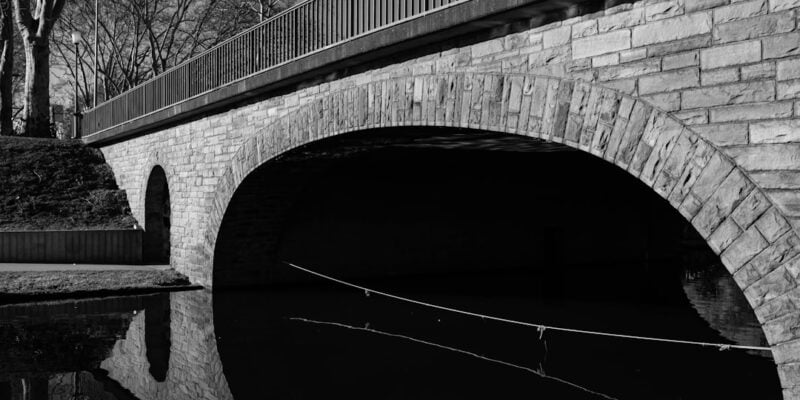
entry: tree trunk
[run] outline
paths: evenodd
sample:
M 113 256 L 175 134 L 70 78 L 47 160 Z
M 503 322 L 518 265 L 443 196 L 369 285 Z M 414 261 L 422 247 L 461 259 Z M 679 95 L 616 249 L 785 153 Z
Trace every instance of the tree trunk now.
M 0 0 L 0 23 L 3 25 L 0 28 L 0 46 L 2 46 L 0 56 L 0 135 L 13 135 L 13 126 L 12 122 L 13 112 L 13 79 L 14 57 L 14 47 L 13 34 L 14 30 L 10 0 Z
M 26 69 L 23 111 L 23 118 L 25 122 L 25 135 L 31 137 L 51 137 L 50 126 L 49 65 L 49 39 L 45 37 L 39 37 L 23 34 L 26 62 Z

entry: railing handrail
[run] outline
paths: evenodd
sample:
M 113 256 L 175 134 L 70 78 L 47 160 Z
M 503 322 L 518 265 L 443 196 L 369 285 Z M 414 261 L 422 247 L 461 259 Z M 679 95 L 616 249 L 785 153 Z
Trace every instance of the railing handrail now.
M 289 8 L 278 13 L 242 31 L 203 51 L 176 65 L 171 67 L 159 74 L 155 75 L 147 80 L 105 101 L 90 109 L 86 110 L 87 112 L 93 110 L 122 96 L 129 92 L 146 84 L 168 73 L 192 62 L 233 41 L 238 38 L 247 34 L 265 25 L 303 5 L 318 0 L 305 0 L 294 5 Z
M 238 33 L 214 46 L 111 98 L 84 112 L 83 129 L 85 137 L 137 119 L 219 88 L 324 50 L 342 43 L 470 0 L 304 0 Z M 314 24 L 299 24 L 314 19 Z

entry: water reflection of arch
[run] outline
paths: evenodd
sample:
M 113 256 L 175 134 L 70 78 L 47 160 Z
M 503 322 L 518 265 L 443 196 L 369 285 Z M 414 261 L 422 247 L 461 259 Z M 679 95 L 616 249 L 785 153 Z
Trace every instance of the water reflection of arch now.
M 760 324 L 750 311 L 747 301 L 733 279 L 728 275 L 724 275 L 724 267 L 718 265 L 686 274 L 682 287 L 687 298 L 692 306 L 705 321 L 725 338 L 740 345 L 759 346 L 767 346 L 768 344 Z M 766 357 L 767 355 L 758 351 L 751 353 Z
M 0 399 L 29 400 L 71 398 L 79 394 L 95 399 L 124 400 L 137 400 L 132 394 L 99 370 L 100 363 L 108 357 L 117 340 L 125 335 L 139 311 L 148 308 L 157 308 L 162 302 L 169 306 L 169 298 L 165 295 L 154 295 L 11 305 L 0 307 L 0 343 L 5 343 L 0 350 Z M 150 326 L 149 330 L 164 336 L 163 328 Z
M 161 382 L 149 373 L 152 367 L 147 348 L 147 313 L 135 315 L 125 336 L 115 344 L 109 357 L 101 363 L 101 368 L 108 372 L 108 376 L 140 399 L 169 400 L 191 400 L 203 398 L 209 398 L 221 400 L 233 399 L 222 371 L 222 365 L 217 350 L 213 322 L 212 296 L 210 291 L 173 292 L 169 297 L 169 308 L 168 315 L 171 334 L 169 345 L 168 367 Z

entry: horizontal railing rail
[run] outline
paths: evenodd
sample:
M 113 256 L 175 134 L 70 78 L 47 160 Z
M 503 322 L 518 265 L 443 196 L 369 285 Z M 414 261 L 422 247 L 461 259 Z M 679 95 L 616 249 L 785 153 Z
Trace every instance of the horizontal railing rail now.
M 292 7 L 237 35 L 185 62 L 85 112 L 82 117 L 81 132 L 84 137 L 119 125 L 176 104 L 257 73 L 262 72 L 354 38 L 468 0 L 308 0 Z

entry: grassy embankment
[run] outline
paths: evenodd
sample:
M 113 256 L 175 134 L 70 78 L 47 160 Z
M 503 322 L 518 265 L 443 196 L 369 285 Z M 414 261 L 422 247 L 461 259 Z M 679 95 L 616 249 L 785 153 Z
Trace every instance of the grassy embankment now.
M 113 173 L 99 151 L 74 141 L 68 141 L 6 137 L 0 137 L 0 231 L 45 230 L 102 229 L 131 228 L 136 222 L 129 210 L 125 192 L 118 189 Z
M 0 272 L 0 304 L 20 301 L 112 295 L 137 294 L 191 287 L 188 278 L 172 270 L 135 271 L 131 270 L 114 270 L 112 271 L 58 271 L 36 272 Z
M 137 222 L 131 214 L 125 193 L 118 188 L 112 171 L 99 151 L 75 141 L 5 137 L 0 136 L 0 231 L 75 230 L 102 229 L 130 229 Z M 85 271 L 17 272 L 0 271 L 0 302 L 13 298 L 66 297 L 73 295 L 104 294 L 139 291 L 148 291 L 189 284 L 187 278 L 173 271 Z

